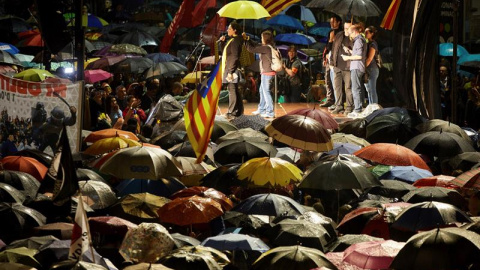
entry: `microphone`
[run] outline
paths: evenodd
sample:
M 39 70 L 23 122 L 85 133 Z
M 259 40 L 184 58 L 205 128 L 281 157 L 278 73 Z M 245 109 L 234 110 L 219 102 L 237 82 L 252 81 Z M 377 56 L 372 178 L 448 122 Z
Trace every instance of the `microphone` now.
M 225 34 L 221 34 L 218 40 L 217 39 L 217 43 L 220 42 L 222 42 L 221 38 L 224 37 L 226 38 L 227 35 Z

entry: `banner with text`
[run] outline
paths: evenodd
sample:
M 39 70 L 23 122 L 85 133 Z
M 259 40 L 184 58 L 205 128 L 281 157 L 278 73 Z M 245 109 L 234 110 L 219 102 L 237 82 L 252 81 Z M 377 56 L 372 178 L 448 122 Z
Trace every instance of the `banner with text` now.
M 5 124 L 13 125 L 14 130 L 18 131 L 18 135 L 27 138 L 31 138 L 32 134 L 27 134 L 32 132 L 32 116 L 37 113 L 37 104 L 42 102 L 46 115 L 43 120 L 47 121 L 51 116 L 52 110 L 57 107 L 64 111 L 64 116 L 67 118 L 71 116 L 70 110 L 66 103 L 71 106 L 75 106 L 77 110 L 77 118 L 75 124 L 71 126 L 67 126 L 69 139 L 71 148 L 75 152 L 80 150 L 81 142 L 81 131 L 82 115 L 81 111 L 82 107 L 82 82 L 78 82 L 69 84 L 59 83 L 46 83 L 26 81 L 5 76 L 0 73 L 0 109 L 2 113 L 1 122 Z M 52 151 L 48 147 L 45 151 Z

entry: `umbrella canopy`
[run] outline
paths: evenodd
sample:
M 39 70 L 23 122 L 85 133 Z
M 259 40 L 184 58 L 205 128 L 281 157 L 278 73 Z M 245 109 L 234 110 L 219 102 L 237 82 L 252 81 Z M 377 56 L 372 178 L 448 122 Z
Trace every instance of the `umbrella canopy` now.
M 275 119 L 265 127 L 266 132 L 277 141 L 284 143 L 292 147 L 314 151 L 329 151 L 333 149 L 333 144 L 329 132 L 320 123 L 313 119 L 306 116 L 294 115 L 286 115 Z
M 322 251 L 326 251 L 326 246 L 336 238 L 336 235 L 330 235 L 327 230 L 323 227 L 305 220 L 298 220 L 284 219 L 276 224 L 270 229 L 264 233 L 271 239 L 271 243 L 276 246 L 289 246 L 301 243 L 302 246 L 307 247 L 314 248 Z
M 270 17 L 270 15 L 266 9 L 260 4 L 256 2 L 252 1 L 245 1 L 241 0 L 239 1 L 232 2 L 225 5 L 219 10 L 216 12 L 222 17 L 226 17 L 236 19 L 258 19 L 268 17 Z
M 470 138 L 464 130 L 459 126 L 448 121 L 443 120 L 439 119 L 432 119 L 418 125 L 416 127 L 419 131 L 423 133 L 431 131 L 439 131 L 448 132 L 456 134 L 469 141 L 470 141 Z
M 119 55 L 117 56 L 107 56 L 94 61 L 88 64 L 85 69 L 88 70 L 95 70 L 99 69 L 107 71 L 109 71 L 111 67 L 117 63 L 122 61 L 126 59 L 128 57 L 124 55 Z
M 84 71 L 85 81 L 88 83 L 93 83 L 109 79 L 110 78 L 113 76 L 112 74 L 106 71 L 99 69 L 95 70 L 86 70 Z
M 98 155 L 110 152 L 116 150 L 134 146 L 143 146 L 139 142 L 119 136 L 114 137 L 101 139 L 95 142 L 90 146 L 83 152 L 84 154 L 93 155 Z
M 230 234 L 224 234 L 216 236 L 206 238 L 200 245 L 213 248 L 220 250 L 250 250 L 264 252 L 270 249 L 270 247 L 264 243 L 261 239 L 247 235 L 228 233 Z
M 0 262 L 11 262 L 26 265 L 40 269 L 42 268 L 42 267 L 38 261 L 34 258 L 34 255 L 38 253 L 38 250 L 24 247 L 20 247 L 18 248 L 8 249 L 4 251 L 0 252 Z
M 313 13 L 310 9 L 303 5 L 299 5 L 295 4 L 290 6 L 283 10 L 280 14 L 285 14 L 301 20 L 302 21 L 306 21 L 310 23 L 316 23 L 316 21 L 315 17 Z
M 236 130 L 227 132 L 226 134 L 218 138 L 215 142 L 218 144 L 222 143 L 222 142 L 234 139 L 238 139 L 242 140 L 248 138 L 259 138 L 265 141 L 268 139 L 268 136 L 263 133 L 259 131 L 257 131 L 251 128 L 244 128 Z
M 119 252 L 125 259 L 136 263 L 141 262 L 153 263 L 157 261 L 162 257 L 168 254 L 174 248 L 174 241 L 166 228 L 159 224 L 155 223 L 141 223 L 139 226 L 128 231 L 121 245 Z
M 480 152 L 465 152 L 460 154 L 459 154 L 449 159 L 448 163 L 454 170 L 458 169 L 463 171 L 467 171 L 471 170 L 473 166 L 474 166 L 480 162 Z
M 185 188 L 185 185 L 174 177 L 167 177 L 156 180 L 142 179 L 132 179 L 124 180 L 118 184 L 115 188 L 118 196 L 124 196 L 130 194 L 141 193 L 145 193 L 147 192 L 158 196 L 165 197 L 169 197 L 176 192 Z
M 138 46 L 130 44 L 113 44 L 107 52 L 119 54 L 125 54 L 142 55 L 147 55 L 147 52 L 142 48 Z
M 262 117 L 258 115 L 254 116 L 248 115 L 242 115 L 230 121 L 230 123 L 234 124 L 236 127 L 240 129 L 245 128 L 251 128 L 258 131 L 263 130 L 268 123 L 270 123 L 269 121 Z
M 165 257 L 161 259 L 161 263 L 165 265 L 174 269 L 180 269 L 184 270 L 191 269 L 223 269 L 223 267 L 230 263 L 230 261 L 227 256 L 223 253 L 213 248 L 201 246 L 185 246 L 175 250 Z
M 149 222 L 157 221 L 158 217 L 157 211 L 165 204 L 171 200 L 161 197 L 147 193 L 139 193 L 137 194 L 130 194 L 123 197 L 115 204 L 110 208 L 112 215 L 125 219 L 134 223 Z
M 416 187 L 415 187 L 410 184 L 401 181 L 393 180 L 379 180 L 382 184 L 382 186 L 372 187 L 372 188 L 368 190 L 368 194 L 372 194 L 381 196 L 389 198 L 400 198 L 404 195 L 408 193 L 410 191 L 416 190 Z
M 31 28 L 29 24 L 23 19 L 22 18 L 10 15 L 5 15 L 7 16 L 2 16 L 0 19 L 0 28 L 2 32 L 13 33 L 18 33 L 29 30 Z
M 252 266 L 252 269 L 273 270 L 273 269 L 278 270 L 290 270 L 311 269 L 324 267 L 328 269 L 338 269 L 335 265 L 326 258 L 324 253 L 316 249 L 296 245 L 294 246 L 278 247 L 270 250 L 264 253 L 256 260 Z
M 207 71 L 195 71 L 197 72 L 193 72 L 189 73 L 182 78 L 181 83 L 185 84 L 187 83 L 196 84 L 194 83 L 199 83 L 211 72 Z
M 342 252 L 353 244 L 367 242 L 379 241 L 383 241 L 385 239 L 363 234 L 345 234 L 340 236 L 332 243 L 332 244 L 328 246 L 328 250 L 331 252 Z
M 200 185 L 200 179 L 205 175 L 209 173 L 216 168 L 210 165 L 209 165 L 204 162 L 196 163 L 196 158 L 191 157 L 178 156 L 176 159 L 180 165 L 181 171 L 182 169 L 183 176 L 180 177 L 180 181 L 187 186 L 196 186 Z
M 459 187 L 453 183 L 451 182 L 456 178 L 452 176 L 442 175 L 434 175 L 436 176 L 428 177 L 416 180 L 413 184 L 413 186 L 418 188 L 423 187 L 430 187 L 435 186 L 448 188 L 455 189 Z
M 111 128 L 113 129 L 105 129 L 97 131 L 91 132 L 84 140 L 84 142 L 88 142 L 93 143 L 101 139 L 108 138 L 116 137 L 117 136 L 122 137 L 136 141 L 139 141 L 138 137 L 133 133 L 131 132 L 115 129 Z
M 237 172 L 241 164 L 229 164 L 227 165 L 221 166 L 216 169 L 201 179 L 201 184 L 204 186 L 214 188 L 226 194 L 231 194 L 232 192 L 230 188 L 234 186 L 238 186 L 245 185 L 245 181 L 240 181 L 237 176 Z
M 90 169 L 82 168 L 77 168 L 76 173 L 78 181 L 79 180 L 84 180 L 88 181 L 89 180 L 98 181 L 106 183 L 105 179 L 96 172 Z
M 147 46 L 158 46 L 159 42 L 157 38 L 151 34 L 148 33 L 137 29 L 138 30 L 132 31 L 131 31 L 120 36 L 113 42 L 116 44 L 132 44 L 140 47 Z
M 19 239 L 23 234 L 29 230 L 34 227 L 45 225 L 46 221 L 46 217 L 40 213 L 35 210 L 17 203 L 8 203 L 2 202 L 0 205 L 0 219 L 3 220 L 0 224 L 0 239 L 6 242 L 10 242 L 13 240 Z
M 438 54 L 442 56 L 453 56 L 453 43 L 449 42 L 447 43 L 440 43 L 438 46 Z M 468 51 L 462 46 L 461 45 L 457 45 L 457 56 L 459 57 L 467 55 L 469 55 Z
M 307 45 L 307 46 L 315 43 L 317 41 L 312 37 L 304 34 L 298 33 L 285 33 L 283 34 L 279 34 L 275 36 L 275 41 L 279 42 L 283 42 L 293 44 L 303 45 Z
M 242 140 L 237 139 L 225 141 L 219 144 L 214 154 L 215 160 L 221 164 L 242 163 L 247 160 L 258 157 L 266 157 L 270 156 L 272 157 L 276 155 L 277 151 L 272 145 L 268 143 L 264 140 L 255 138 L 251 138 L 247 140 L 244 139 Z
M 7 249 L 18 248 L 23 247 L 31 249 L 36 249 L 38 250 L 41 246 L 50 244 L 51 243 L 60 240 L 53 236 L 49 235 L 45 236 L 35 236 L 23 239 L 16 240 L 9 244 L 6 248 Z
M 113 204 L 117 201 L 115 194 L 112 190 L 108 184 L 98 181 L 79 181 L 78 183 L 82 196 L 86 196 L 94 203 L 89 206 L 93 209 L 103 209 Z
M 374 241 L 370 242 L 358 243 L 354 244 L 348 248 L 344 252 L 344 256 L 343 260 L 351 264 L 359 267 L 363 269 L 388 269 L 393 260 L 400 250 L 404 247 L 405 243 L 401 242 L 397 242 L 392 240 L 387 240 L 383 241 Z
M 267 186 L 271 187 L 280 186 L 286 186 L 300 181 L 302 177 L 302 171 L 293 164 L 287 161 L 277 158 L 262 157 L 258 158 L 250 159 L 239 168 L 237 172 L 238 179 L 247 181 L 254 186 Z
M 412 121 L 413 126 L 416 126 L 426 121 L 427 120 L 423 117 L 419 115 L 418 111 L 410 110 L 405 108 L 397 107 L 387 107 L 389 108 L 385 108 L 378 110 L 377 110 L 368 115 L 365 119 L 368 123 L 372 122 L 375 118 L 380 116 L 385 115 L 392 113 L 399 113 L 405 115 L 409 115 Z
M 17 65 L 22 66 L 22 64 L 18 58 L 9 52 L 5 50 L 0 50 L 0 63 Z
M 349 143 L 358 145 L 362 147 L 365 147 L 370 145 L 370 143 L 364 139 L 356 136 L 352 134 L 338 133 L 335 133 L 331 134 L 332 141 L 338 143 Z
M 35 159 L 34 158 L 19 156 L 7 156 L 0 160 L 0 163 L 2 163 L 3 169 L 23 172 L 27 173 L 35 177 L 38 181 L 42 181 L 45 176 L 47 172 L 47 167 Z
M 0 182 L 5 183 L 13 187 L 24 194 L 26 196 L 28 196 L 33 199 L 36 197 L 38 190 L 40 186 L 40 182 L 31 175 L 27 173 L 17 171 L 5 170 L 0 170 Z
M 301 22 L 297 19 L 288 15 L 283 14 L 279 14 L 268 20 L 266 24 L 272 26 L 276 26 L 283 27 L 291 29 L 300 30 L 304 31 L 305 29 Z
M 408 114 L 394 113 L 388 114 L 376 117 L 367 125 L 366 130 L 366 139 L 371 143 L 397 143 L 402 145 L 415 136 L 419 134 L 418 130 L 414 128 L 412 120 Z
M 354 155 L 367 160 L 377 163 L 386 165 L 401 166 L 414 166 L 426 170 L 430 170 L 429 166 L 425 162 L 418 154 L 408 148 L 402 146 L 397 144 L 385 143 L 376 143 L 371 145 L 370 145 L 363 148 L 354 153 Z
M 412 232 L 416 232 L 428 230 L 433 228 L 448 227 L 457 223 L 470 223 L 473 221 L 463 211 L 453 205 L 434 201 L 428 201 L 426 202 L 416 203 L 403 210 L 395 219 L 395 222 L 391 225 L 397 229 Z
M 49 223 L 41 226 L 35 227 L 32 229 L 34 235 L 41 236 L 51 235 L 60 239 L 65 240 L 70 240 L 71 238 L 73 228 L 73 224 L 71 223 L 57 222 L 55 223 Z
M 156 137 L 151 140 L 151 144 L 152 143 L 161 147 L 161 148 L 168 149 L 178 144 L 180 144 L 184 142 L 188 139 L 186 131 L 178 130 L 172 130 L 167 132 L 163 133 Z
M 411 166 L 395 166 L 389 171 L 385 173 L 380 176 L 380 179 L 392 179 L 397 180 L 404 181 L 408 183 L 412 183 L 419 179 L 428 177 L 432 177 L 433 175 L 430 171 L 418 168 L 419 167 Z
M 336 129 L 340 128 L 336 120 L 328 113 L 323 110 L 312 108 L 314 109 L 299 109 L 291 111 L 287 114 L 292 115 L 300 115 L 307 116 L 314 119 L 320 123 L 327 129 Z
M 325 10 L 333 12 L 337 14 L 345 15 L 349 15 L 363 17 L 379 16 L 383 12 L 376 6 L 374 2 L 370 0 L 334 0 L 324 7 Z
M 334 147 L 335 148 L 325 153 L 329 155 L 348 154 L 352 154 L 356 152 L 361 149 L 361 146 L 355 144 L 345 143 L 333 143 Z
M 160 179 L 167 176 L 177 176 L 181 175 L 180 165 L 171 154 L 164 150 L 159 148 L 137 146 L 119 150 L 113 155 L 101 166 L 100 171 L 106 173 L 113 175 L 119 178 L 127 179 L 131 178 L 146 179 Z M 119 167 L 118 164 L 127 164 L 130 166 L 125 166 Z
M 238 130 L 238 128 L 234 125 L 227 121 L 214 121 L 213 129 L 212 132 L 211 137 L 211 141 L 217 141 L 217 139 L 225 135 L 229 132 L 234 132 Z
M 232 209 L 233 211 L 240 212 L 246 214 L 266 215 L 273 216 L 287 216 L 303 214 L 305 210 L 302 206 L 290 198 L 288 197 L 276 194 L 269 193 L 267 194 L 260 194 L 252 196 L 246 199 Z
M 451 181 L 451 183 L 462 188 L 476 188 L 480 187 L 480 168 L 476 168 L 474 169 L 473 169 L 463 173 L 455 178 L 455 179 Z
M 161 222 L 174 224 L 182 226 L 196 224 L 207 223 L 213 219 L 222 215 L 223 211 L 221 205 L 213 199 L 200 197 L 195 195 L 191 197 L 177 198 L 166 204 L 159 209 L 158 212 Z
M 200 186 L 192 187 L 180 190 L 174 193 L 170 198 L 172 199 L 189 197 L 193 196 L 197 196 L 206 198 L 210 198 L 217 202 L 222 206 L 222 210 L 227 211 L 233 207 L 233 203 L 226 195 L 219 191 L 212 188 L 204 187 Z
M 26 196 L 18 190 L 12 186 L 5 183 L 0 183 L 0 201 L 4 202 L 19 203 L 21 204 L 25 202 Z
M 410 238 L 405 245 L 400 251 L 390 266 L 393 269 L 410 269 L 414 270 L 427 269 L 466 269 L 471 265 L 480 263 L 480 236 L 473 232 L 458 228 L 441 228 L 419 233 Z
M 466 202 L 462 195 L 458 191 L 451 189 L 440 187 L 423 187 L 412 190 L 406 194 L 402 197 L 403 201 L 411 203 L 418 203 L 428 201 L 434 201 L 446 203 L 451 204 L 460 208 L 464 208 Z
M 111 67 L 111 71 L 115 73 L 132 73 L 137 74 L 142 73 L 146 70 L 152 68 L 154 65 L 153 61 L 150 59 L 142 57 L 133 57 L 131 58 L 127 58 L 115 64 Z
M 330 190 L 353 189 L 363 189 L 375 186 L 380 186 L 381 184 L 372 173 L 362 166 L 354 162 L 341 160 L 337 158 L 338 160 L 321 163 L 314 166 L 307 170 L 302 181 L 298 187 L 307 189 Z
M 363 118 L 360 118 L 349 121 L 340 124 L 339 131 L 340 132 L 346 134 L 351 134 L 357 137 L 361 138 L 365 138 L 366 136 L 366 130 L 367 120 Z
M 261 226 L 266 224 L 266 221 L 261 219 L 256 215 L 249 215 L 234 211 L 226 211 L 223 217 L 227 227 L 238 227 L 256 229 L 260 228 Z
M 134 265 L 133 265 L 122 268 L 125 270 L 174 270 L 161 264 L 143 263 L 139 263 Z
M 22 80 L 38 82 L 43 81 L 48 77 L 56 77 L 48 71 L 47 70 L 35 69 L 31 68 L 33 69 L 28 69 L 14 75 L 14 78 L 22 79 Z
M 152 53 L 145 56 L 145 57 L 150 59 L 153 60 L 154 63 L 165 62 L 176 62 L 182 64 L 182 61 L 177 57 L 171 54 L 167 53 Z
M 428 155 L 432 160 L 436 157 L 442 160 L 449 158 L 461 153 L 466 152 L 475 152 L 475 150 L 469 141 L 463 138 L 458 135 L 452 133 L 439 131 L 430 131 L 416 136 L 406 143 L 405 147 L 409 148 L 418 153 Z
M 200 245 L 201 242 L 195 238 L 178 233 L 172 233 L 171 235 L 175 243 L 175 247 L 178 248 L 185 246 L 196 246 Z
M 173 75 L 180 74 L 187 71 L 188 69 L 183 65 L 179 63 L 175 62 L 160 62 L 150 65 L 150 66 L 146 72 L 146 75 L 145 75 L 147 79 L 152 78 L 159 78 Z
M 92 234 L 107 235 L 119 235 L 123 237 L 129 230 L 134 229 L 138 227 L 137 225 L 127 220 L 118 217 L 112 216 L 99 216 L 97 217 L 90 217 L 88 220 L 89 227 Z

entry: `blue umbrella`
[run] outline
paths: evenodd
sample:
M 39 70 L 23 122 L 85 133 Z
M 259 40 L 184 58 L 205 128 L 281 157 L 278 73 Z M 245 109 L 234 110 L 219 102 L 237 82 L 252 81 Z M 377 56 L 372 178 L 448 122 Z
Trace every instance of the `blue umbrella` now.
M 134 179 L 124 180 L 116 186 L 117 196 L 122 197 L 129 194 L 142 193 L 147 192 L 158 196 L 165 197 L 170 197 L 174 193 L 182 189 L 187 188 L 179 181 L 172 177 L 164 178 L 158 180 L 138 179 Z
M 207 238 L 200 244 L 203 246 L 214 248 L 221 251 L 228 250 L 248 250 L 264 252 L 270 249 L 261 239 L 247 235 L 232 233 L 227 234 L 223 234 L 212 237 Z
M 302 21 L 306 21 L 310 22 L 315 23 L 317 22 L 313 13 L 310 9 L 304 6 L 300 5 L 292 5 L 286 9 L 279 14 L 284 14 L 289 15 L 293 17 L 298 18 Z
M 467 55 L 462 55 L 459 59 L 457 63 L 459 65 L 465 66 L 469 67 L 480 68 L 480 54 L 465 54 Z
M 19 49 L 16 47 L 8 43 L 6 43 L 0 42 L 0 50 L 8 52 L 12 54 L 15 54 L 19 53 Z
M 321 36 L 327 37 L 329 34 L 331 30 L 331 28 L 329 27 L 313 26 L 315 27 L 310 28 L 308 31 L 309 34 Z
M 412 183 L 419 179 L 430 177 L 434 176 L 433 175 L 430 171 L 423 169 L 418 168 L 414 166 L 394 166 L 391 170 L 380 176 L 380 179 L 389 179 L 398 180 L 410 183 Z
M 292 199 L 288 197 L 276 194 L 269 193 L 267 194 L 260 194 L 252 196 L 246 199 L 236 206 L 230 211 L 240 212 L 246 214 L 266 215 L 273 216 L 283 216 L 300 215 L 304 213 L 305 209 L 298 203 Z
M 314 38 L 313 37 L 302 34 L 296 33 L 287 33 L 285 34 L 279 34 L 275 37 L 275 41 L 278 41 L 288 43 L 303 45 L 310 45 L 316 42 Z
M 330 151 L 326 153 L 330 155 L 347 154 L 352 154 L 357 151 L 361 149 L 362 147 L 358 145 L 350 143 L 334 143 L 334 148 Z
M 439 51 L 439 55 L 444 56 L 453 56 L 453 43 L 442 43 L 438 45 Z M 467 50 L 462 46 L 461 45 L 457 45 L 457 56 L 460 57 L 469 54 Z
M 266 22 L 267 25 L 273 26 L 277 26 L 290 28 L 300 30 L 305 30 L 304 27 L 301 22 L 297 19 L 293 17 L 283 14 L 279 14 Z

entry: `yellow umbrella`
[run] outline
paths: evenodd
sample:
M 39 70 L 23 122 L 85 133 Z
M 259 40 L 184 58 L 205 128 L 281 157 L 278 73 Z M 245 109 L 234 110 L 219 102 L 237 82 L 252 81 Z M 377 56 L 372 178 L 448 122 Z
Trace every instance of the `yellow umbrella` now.
M 57 76 L 55 76 L 48 71 L 47 70 L 37 69 L 28 69 L 14 75 L 14 78 L 16 78 L 28 81 L 33 81 L 38 82 L 43 81 L 48 77 L 56 78 L 55 77 Z
M 302 171 L 290 162 L 277 158 L 261 157 L 251 159 L 245 163 L 238 169 L 237 174 L 238 179 L 248 181 L 255 186 L 286 186 L 292 182 L 300 182 L 302 178 Z
M 101 139 L 99 140 L 94 143 L 83 152 L 84 154 L 93 155 L 98 155 L 110 152 L 114 150 L 130 147 L 135 146 L 141 146 L 141 144 L 140 143 L 133 140 L 118 136 L 116 137 Z
M 187 74 L 181 81 L 181 83 L 197 83 L 201 82 L 203 77 L 207 75 L 208 75 L 209 71 L 197 71 Z
M 225 5 L 217 12 L 221 17 L 225 17 L 237 19 L 258 19 L 271 16 L 267 10 L 260 4 L 256 2 L 252 1 L 243 1 L 235 1 Z

